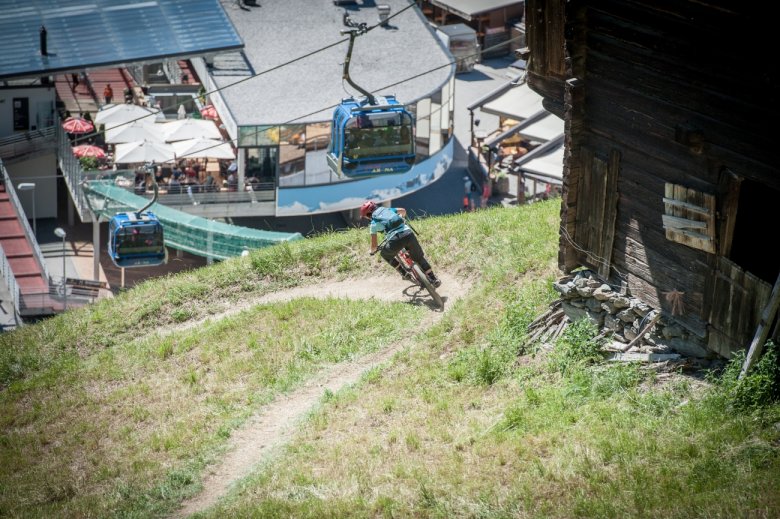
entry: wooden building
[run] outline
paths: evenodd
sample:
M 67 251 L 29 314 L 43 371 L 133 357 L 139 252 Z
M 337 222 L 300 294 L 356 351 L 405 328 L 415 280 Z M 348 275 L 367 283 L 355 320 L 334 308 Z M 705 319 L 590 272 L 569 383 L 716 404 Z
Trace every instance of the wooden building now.
M 778 116 L 778 67 L 773 20 L 758 4 L 720 0 L 527 0 L 526 25 L 529 51 L 528 80 L 530 87 L 545 97 L 544 106 L 565 120 L 566 142 L 559 262 L 565 273 L 584 265 L 599 273 L 600 278 L 671 317 L 715 352 L 725 357 L 749 345 L 780 272 L 780 257 L 775 248 L 780 220 L 775 204 L 780 205 L 780 173 L 775 139 Z M 779 337 L 776 324 L 772 336 Z

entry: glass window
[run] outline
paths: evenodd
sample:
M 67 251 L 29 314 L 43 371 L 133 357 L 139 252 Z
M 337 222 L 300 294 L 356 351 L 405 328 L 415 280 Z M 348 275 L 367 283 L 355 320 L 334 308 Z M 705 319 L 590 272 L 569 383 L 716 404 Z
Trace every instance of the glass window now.
M 306 153 L 305 148 L 297 144 L 281 144 L 279 147 L 279 186 L 284 187 L 305 185 L 305 180 L 304 175 L 306 163 Z
M 243 126 L 238 128 L 239 132 L 238 146 L 242 147 L 257 146 L 257 133 L 255 127 L 247 127 Z
M 300 146 L 302 147 L 305 140 L 306 125 L 302 124 L 296 124 L 294 125 L 284 125 L 279 127 L 279 143 L 283 145 L 286 144 Z
M 258 183 L 265 184 L 270 183 L 275 185 L 276 179 L 276 169 L 278 149 L 274 146 L 267 147 L 247 148 L 246 153 L 245 176 L 245 183 L 250 184 Z
M 402 112 L 379 112 L 377 113 L 363 114 L 349 121 L 345 133 L 345 156 L 354 159 L 366 157 L 390 157 L 409 154 L 412 150 L 412 122 L 411 117 Z
M 247 147 L 269 145 L 274 145 L 279 143 L 279 126 L 241 126 L 239 129 L 238 147 Z
M 324 150 L 328 148 L 330 137 L 330 123 L 325 122 L 323 123 L 315 123 L 306 125 L 306 131 L 304 137 L 305 145 L 307 152 L 312 151 Z

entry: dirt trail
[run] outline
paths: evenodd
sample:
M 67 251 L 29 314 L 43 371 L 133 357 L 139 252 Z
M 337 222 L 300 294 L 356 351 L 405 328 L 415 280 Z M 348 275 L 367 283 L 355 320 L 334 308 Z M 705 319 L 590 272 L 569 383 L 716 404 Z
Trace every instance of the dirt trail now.
M 377 299 L 383 301 L 392 301 L 431 305 L 430 297 L 425 292 L 419 293 L 417 288 L 393 275 L 382 275 L 361 279 L 360 281 L 350 280 L 333 281 L 301 286 L 271 293 L 238 302 L 223 302 L 221 308 L 217 308 L 214 313 L 202 319 L 188 322 L 175 326 L 168 325 L 155 331 L 162 336 L 201 326 L 209 321 L 217 321 L 241 312 L 259 304 L 288 301 L 298 298 L 309 297 L 323 299 L 334 297 L 355 300 Z M 439 276 L 443 283 L 439 292 L 445 300 L 445 310 L 447 307 L 447 301 L 459 298 L 468 290 L 468 285 L 456 278 L 443 273 Z
M 443 315 L 449 305 L 467 293 L 469 286 L 450 276 L 442 275 L 443 284 L 439 292 L 445 299 L 444 311 L 432 311 L 416 328 L 408 331 L 405 339 L 380 351 L 354 361 L 336 365 L 324 371 L 291 394 L 281 397 L 262 409 L 239 430 L 233 433 L 227 455 L 216 465 L 208 468 L 203 478 L 203 489 L 199 494 L 184 502 L 173 517 L 182 518 L 203 510 L 213 505 L 228 492 L 232 484 L 246 476 L 275 449 L 289 441 L 294 433 L 297 424 L 319 401 L 326 390 L 335 392 L 358 381 L 365 372 L 388 361 L 399 351 L 412 346 L 414 336 L 436 323 Z M 214 320 L 226 317 L 256 304 L 286 301 L 301 297 L 367 299 L 372 298 L 388 301 L 409 301 L 416 304 L 425 304 L 431 302 L 429 296 L 412 297 L 416 289 L 404 290 L 408 284 L 395 277 L 379 277 L 362 280 L 359 284 L 352 281 L 342 281 L 295 288 L 270 294 L 245 302 L 209 319 Z

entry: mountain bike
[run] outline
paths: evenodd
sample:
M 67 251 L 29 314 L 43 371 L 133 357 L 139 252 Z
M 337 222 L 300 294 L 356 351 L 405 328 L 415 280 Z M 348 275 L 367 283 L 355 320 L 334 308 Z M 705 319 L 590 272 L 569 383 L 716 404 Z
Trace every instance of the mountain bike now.
M 401 266 L 405 273 L 405 277 L 414 283 L 418 287 L 427 291 L 438 308 L 443 308 L 444 303 L 442 298 L 438 293 L 435 288 L 421 268 L 413 259 L 406 249 L 402 248 L 396 255 L 395 258 Z M 380 243 L 375 251 L 370 253 L 372 255 L 376 254 L 382 247 L 386 241 L 386 239 Z

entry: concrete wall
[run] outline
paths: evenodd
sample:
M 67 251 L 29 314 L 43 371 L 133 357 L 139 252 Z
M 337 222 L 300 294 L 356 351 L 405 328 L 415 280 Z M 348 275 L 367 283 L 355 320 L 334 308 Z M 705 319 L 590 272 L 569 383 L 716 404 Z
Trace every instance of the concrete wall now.
M 26 130 L 14 131 L 14 98 L 28 98 L 28 103 L 29 131 L 54 125 L 54 113 L 56 94 L 54 85 L 23 88 L 0 88 L 0 139 L 18 133 L 22 133 Z

